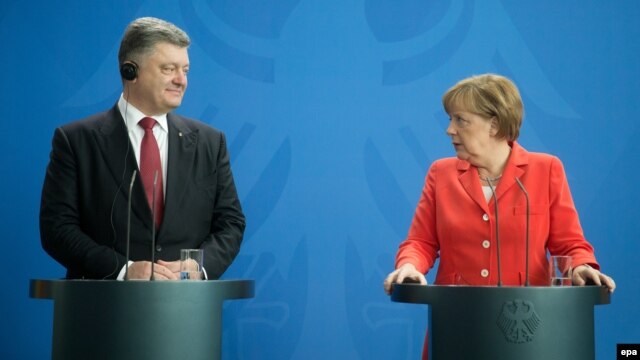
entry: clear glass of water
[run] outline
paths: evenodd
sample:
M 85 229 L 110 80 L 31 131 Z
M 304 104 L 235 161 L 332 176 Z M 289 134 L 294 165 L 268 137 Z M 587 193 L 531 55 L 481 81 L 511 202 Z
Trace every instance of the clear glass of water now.
M 572 286 L 572 260 L 571 256 L 551 256 L 549 260 L 550 286 Z
M 182 249 L 180 252 L 180 280 L 203 280 L 203 249 Z

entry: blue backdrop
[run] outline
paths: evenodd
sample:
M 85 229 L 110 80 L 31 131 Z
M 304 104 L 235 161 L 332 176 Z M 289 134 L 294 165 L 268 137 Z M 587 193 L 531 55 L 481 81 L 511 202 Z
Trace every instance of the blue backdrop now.
M 63 277 L 63 268 L 48 257 L 39 245 L 38 217 L 40 193 L 54 127 L 113 106 L 121 90 L 116 55 L 123 30 L 130 21 L 141 16 L 157 16 L 176 23 L 192 36 L 190 85 L 179 113 L 200 119 L 228 133 L 234 173 L 248 223 L 243 251 L 224 277 L 256 279 L 256 298 L 225 304 L 224 359 L 414 359 L 419 356 L 426 319 L 426 307 L 391 303 L 382 290 L 382 279 L 393 267 L 393 255 L 407 231 L 430 161 L 455 154 L 444 132 L 448 121 L 439 101 L 443 92 L 460 79 L 477 73 L 498 72 L 514 79 L 523 94 L 526 114 L 520 141 L 528 150 L 552 153 L 563 159 L 583 226 L 604 269 L 618 281 L 611 305 L 596 308 L 597 358 L 613 359 L 616 343 L 640 343 L 638 265 L 639 200 L 637 161 L 639 157 L 640 31 L 640 1 L 567 1 L 279 0 L 88 1 L 4 0 L 0 8 L 2 128 L 0 192 L 0 231 L 5 249 L 1 255 L 0 359 L 44 359 L 51 347 L 52 302 L 28 299 L 28 279 Z

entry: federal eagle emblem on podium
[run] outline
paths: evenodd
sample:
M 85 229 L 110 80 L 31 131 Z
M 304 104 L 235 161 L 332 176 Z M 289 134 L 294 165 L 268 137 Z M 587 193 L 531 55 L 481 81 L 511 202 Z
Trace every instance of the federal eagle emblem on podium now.
M 515 343 L 524 343 L 532 341 L 536 330 L 542 321 L 535 311 L 533 303 L 529 301 L 514 299 L 516 300 L 504 302 L 502 310 L 497 320 L 497 324 L 505 336 L 508 342 Z

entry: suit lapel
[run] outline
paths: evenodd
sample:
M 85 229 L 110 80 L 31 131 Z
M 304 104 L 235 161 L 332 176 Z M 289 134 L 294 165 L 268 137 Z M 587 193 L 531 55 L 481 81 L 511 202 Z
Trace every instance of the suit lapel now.
M 489 213 L 486 200 L 482 191 L 478 173 L 476 167 L 472 167 L 468 162 L 462 160 L 458 160 L 457 168 L 460 173 L 458 179 L 465 190 L 470 197 L 487 213 Z
M 516 176 L 520 180 L 525 171 L 523 167 L 528 164 L 528 158 L 526 150 L 514 142 L 512 145 L 512 151 L 510 155 L 510 159 L 508 160 L 499 183 L 496 189 L 496 195 L 498 200 L 508 191 L 514 186 L 518 186 L 515 180 Z
M 126 198 L 129 198 L 129 186 L 134 170 L 138 171 L 138 165 L 136 161 L 134 151 L 130 142 L 124 121 L 116 105 L 106 113 L 106 116 L 99 129 L 95 134 L 95 140 L 105 162 L 117 184 L 121 184 L 120 190 Z M 148 205 L 140 176 L 138 172 L 132 192 L 132 209 L 138 218 L 143 219 L 143 223 L 150 229 L 152 223 L 151 218 L 151 211 Z
M 160 228 L 161 233 L 164 225 L 171 221 L 171 215 L 176 210 L 184 195 L 187 184 L 193 173 L 194 156 L 195 158 L 198 136 L 198 131 L 190 129 L 184 121 L 178 116 L 168 113 L 167 118 L 169 131 L 168 156 L 164 217 L 163 224 Z

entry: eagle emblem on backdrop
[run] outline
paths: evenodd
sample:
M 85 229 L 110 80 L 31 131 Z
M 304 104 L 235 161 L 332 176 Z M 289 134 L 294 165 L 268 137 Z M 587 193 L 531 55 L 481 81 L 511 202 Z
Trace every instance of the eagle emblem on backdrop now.
M 508 301 L 503 304 L 502 311 L 497 320 L 497 325 L 504 334 L 507 341 L 513 343 L 525 343 L 533 340 L 535 333 L 541 322 L 540 318 L 535 311 L 533 303 L 526 301 L 517 299 L 512 301 Z

